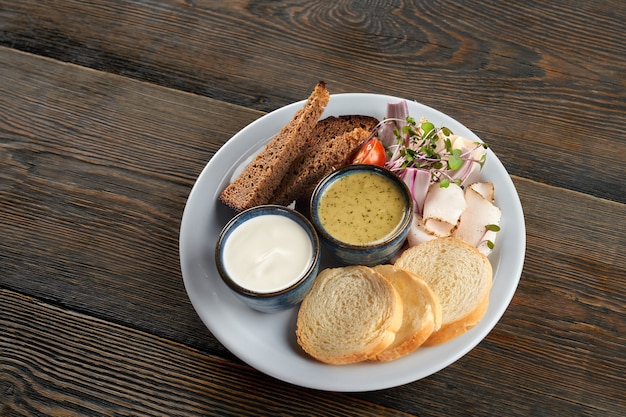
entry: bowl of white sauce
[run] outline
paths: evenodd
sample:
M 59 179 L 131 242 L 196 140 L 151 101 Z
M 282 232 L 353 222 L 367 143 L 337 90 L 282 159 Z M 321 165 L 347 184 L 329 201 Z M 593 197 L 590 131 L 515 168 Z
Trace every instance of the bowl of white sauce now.
M 301 302 L 313 283 L 319 269 L 320 257 L 320 244 L 314 227 L 303 215 L 296 211 L 283 206 L 273 205 L 262 205 L 240 212 L 227 223 L 220 233 L 215 249 L 215 259 L 218 272 L 224 282 L 240 300 L 255 310 L 268 313 L 280 311 L 293 307 Z

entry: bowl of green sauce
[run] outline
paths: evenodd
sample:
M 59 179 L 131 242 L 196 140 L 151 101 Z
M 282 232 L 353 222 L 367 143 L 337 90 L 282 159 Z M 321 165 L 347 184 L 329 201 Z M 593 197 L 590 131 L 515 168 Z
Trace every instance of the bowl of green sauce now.
M 374 165 L 356 164 L 343 167 L 326 176 L 315 188 L 310 201 L 310 210 L 311 220 L 323 244 L 340 261 L 349 265 L 375 265 L 387 262 L 400 250 L 406 238 L 412 221 L 413 209 L 413 200 L 406 184 L 397 176 L 385 168 Z

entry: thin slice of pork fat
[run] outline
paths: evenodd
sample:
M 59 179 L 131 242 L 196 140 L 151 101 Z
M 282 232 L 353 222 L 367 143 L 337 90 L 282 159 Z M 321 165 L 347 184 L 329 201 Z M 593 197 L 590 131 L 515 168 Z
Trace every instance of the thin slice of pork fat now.
M 483 196 L 478 190 L 484 191 L 489 189 L 489 186 L 483 185 L 477 185 L 475 186 L 468 186 L 465 191 L 465 199 L 467 203 L 467 207 L 461 216 L 458 226 L 452 235 L 457 238 L 477 247 L 480 245 L 484 246 L 483 251 L 490 251 L 486 244 L 487 239 L 495 242 L 495 233 L 487 230 L 486 225 L 499 225 L 501 218 L 501 210 L 491 201 Z
M 455 183 L 451 183 L 446 187 L 441 187 L 439 183 L 435 183 L 430 186 L 424 203 L 423 216 L 423 223 L 426 231 L 440 237 L 445 237 L 450 236 L 459 221 L 462 214 L 467 206 L 462 188 Z

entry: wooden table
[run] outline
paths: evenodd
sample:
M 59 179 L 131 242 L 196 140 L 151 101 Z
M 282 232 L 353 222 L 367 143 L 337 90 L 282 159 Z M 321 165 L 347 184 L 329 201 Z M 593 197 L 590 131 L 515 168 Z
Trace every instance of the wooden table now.
M 331 1 L 99 0 L 1 0 L 0 5 L 0 415 L 372 415 L 614 416 L 626 414 L 625 216 L 626 212 L 626 4 L 621 0 L 554 2 L 439 1 Z M 364 92 L 411 98 L 449 114 L 487 141 L 512 176 L 524 209 L 528 237 L 525 264 L 517 292 L 499 324 L 474 350 L 450 366 L 420 381 L 374 392 L 342 393 L 306 389 L 273 379 L 244 364 L 221 345 L 199 319 L 187 296 L 180 271 L 178 240 L 183 209 L 196 178 L 215 152 L 236 132 L 265 113 L 305 98 L 317 80 L 325 80 L 332 93 Z

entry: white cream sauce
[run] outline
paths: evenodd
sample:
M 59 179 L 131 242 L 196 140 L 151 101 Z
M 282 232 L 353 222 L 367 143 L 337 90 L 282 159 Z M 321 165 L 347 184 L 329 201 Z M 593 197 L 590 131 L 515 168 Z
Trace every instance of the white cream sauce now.
M 233 281 L 243 288 L 260 293 L 267 293 L 284 289 L 296 282 L 304 273 L 312 262 L 313 254 L 313 247 L 305 230 L 295 221 L 283 216 L 271 214 L 255 217 L 243 223 L 231 232 L 224 246 L 223 259 L 225 269 Z

